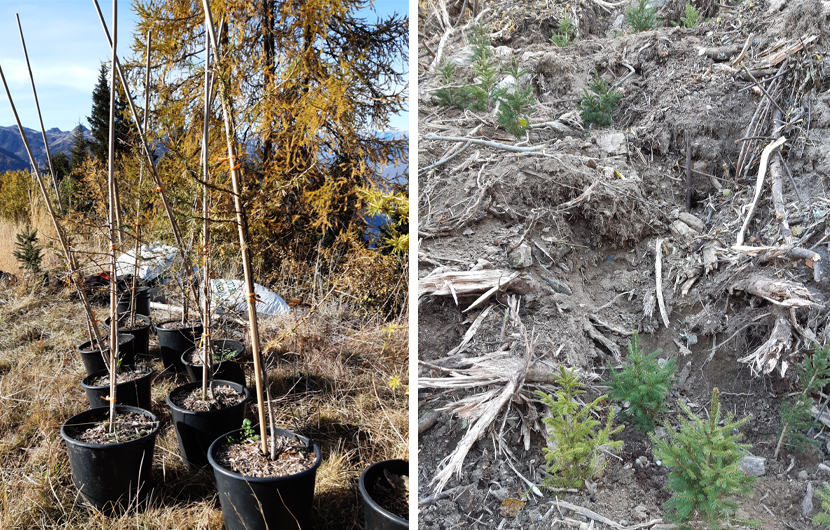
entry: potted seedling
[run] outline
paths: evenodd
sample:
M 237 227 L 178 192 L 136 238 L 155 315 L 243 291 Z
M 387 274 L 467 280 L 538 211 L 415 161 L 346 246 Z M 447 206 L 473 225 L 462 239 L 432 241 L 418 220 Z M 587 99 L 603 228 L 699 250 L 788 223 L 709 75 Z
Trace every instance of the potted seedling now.
M 359 481 L 359 489 L 364 502 L 365 530 L 401 530 L 409 527 L 408 521 L 409 463 L 404 460 L 396 459 L 381 461 L 371 465 L 361 474 Z
M 213 362 L 215 342 L 211 340 L 211 309 L 208 289 L 211 271 L 210 248 L 210 195 L 209 190 L 210 174 L 208 164 L 208 120 L 210 100 L 210 77 L 207 63 L 204 89 L 205 115 L 202 148 L 203 185 L 202 206 L 202 247 L 204 258 L 202 265 L 204 292 L 202 298 L 203 333 L 198 347 L 192 348 L 182 355 L 182 361 L 188 365 L 188 370 L 194 372 L 191 353 L 201 361 L 197 378 L 191 372 L 191 383 L 174 389 L 167 398 L 182 457 L 189 468 L 198 469 L 208 464 L 207 453 L 209 446 L 216 438 L 238 426 L 244 418 L 245 404 L 251 395 L 244 385 L 244 372 L 241 383 L 220 379 L 214 379 Z M 209 61 L 209 46 L 206 50 L 206 60 Z
M 156 437 L 159 429 L 157 418 L 150 412 L 141 408 L 117 405 L 118 397 L 116 384 L 118 351 L 117 286 L 115 277 L 110 281 L 110 345 L 107 366 L 109 370 L 109 392 L 105 399 L 110 406 L 90 409 L 69 419 L 61 427 L 61 435 L 65 441 L 74 483 L 84 498 L 95 507 L 106 511 L 127 506 L 144 491 L 149 478 Z M 115 75 L 117 35 L 117 0 L 113 4 L 112 75 L 111 79 L 109 127 L 108 185 L 109 207 L 108 211 L 109 255 L 113 275 L 116 270 L 116 181 L 114 167 L 114 123 L 116 80 Z M 129 91 L 125 83 L 124 90 Z
M 219 68 L 215 75 L 218 85 L 223 117 L 234 203 L 246 291 L 259 425 L 255 428 L 237 430 L 215 440 L 208 450 L 208 459 L 213 469 L 226 529 L 231 530 L 243 529 L 252 530 L 270 528 L 293 529 L 309 528 L 316 473 L 322 458 L 320 447 L 309 439 L 275 427 L 270 398 L 260 347 L 253 276 L 248 239 L 247 216 L 242 206 L 239 158 L 236 153 L 233 117 L 229 109 L 227 82 Z M 203 1 L 208 49 L 212 48 L 214 63 L 219 64 L 217 40 L 208 1 Z M 266 428 L 266 408 L 268 412 L 270 429 Z M 266 403 L 263 389 L 269 398 Z

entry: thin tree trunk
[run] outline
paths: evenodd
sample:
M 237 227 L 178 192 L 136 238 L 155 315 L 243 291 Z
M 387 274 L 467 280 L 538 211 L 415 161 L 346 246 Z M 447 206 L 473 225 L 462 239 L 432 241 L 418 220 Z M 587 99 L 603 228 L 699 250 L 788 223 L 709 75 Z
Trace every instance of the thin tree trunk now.
M 118 349 L 117 288 L 116 255 L 116 231 L 115 227 L 116 217 L 116 187 L 114 171 L 114 148 L 115 144 L 114 131 L 115 97 L 115 68 L 111 72 L 111 84 L 113 88 L 110 92 L 109 127 L 108 160 L 109 214 L 109 231 L 111 264 L 110 285 L 110 341 L 109 348 L 110 354 L 109 371 L 110 379 L 109 408 L 109 431 L 113 433 L 114 427 L 116 396 L 116 390 L 115 386 Z M 113 0 L 113 27 L 112 60 L 114 65 L 116 58 L 117 36 L 117 0 Z

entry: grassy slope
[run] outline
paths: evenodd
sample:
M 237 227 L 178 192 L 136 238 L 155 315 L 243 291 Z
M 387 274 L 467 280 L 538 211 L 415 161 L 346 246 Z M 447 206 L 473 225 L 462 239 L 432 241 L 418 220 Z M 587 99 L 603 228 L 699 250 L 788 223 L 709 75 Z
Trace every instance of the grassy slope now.
M 107 518 L 78 503 L 60 431 L 62 421 L 89 407 L 79 381 L 85 374 L 73 347 L 84 340 L 85 330 L 80 304 L 71 300 L 68 291 L 27 290 L 24 285 L 0 293 L 0 492 L 0 529 L 61 528 L 222 528 L 222 517 L 210 475 L 189 473 L 180 461 L 176 439 L 165 403 L 166 395 L 185 378 L 159 374 L 153 385 L 153 410 L 163 423 L 153 461 L 154 492 L 148 502 L 117 518 Z M 263 344 L 272 343 L 267 361 L 278 424 L 314 438 L 322 447 L 324 461 L 318 471 L 315 504 L 315 528 L 362 528 L 362 504 L 357 486 L 359 474 L 369 463 L 388 458 L 407 458 L 407 335 L 405 321 L 383 324 L 361 321 L 345 308 L 331 303 L 303 321 L 294 316 L 270 319 L 264 326 Z M 151 340 L 151 359 L 142 360 L 159 372 L 162 368 L 155 341 Z M 282 330 L 296 328 L 277 345 L 273 341 Z M 402 383 L 396 390 L 387 385 L 396 375 Z M 252 408 L 246 416 L 255 421 L 256 413 Z

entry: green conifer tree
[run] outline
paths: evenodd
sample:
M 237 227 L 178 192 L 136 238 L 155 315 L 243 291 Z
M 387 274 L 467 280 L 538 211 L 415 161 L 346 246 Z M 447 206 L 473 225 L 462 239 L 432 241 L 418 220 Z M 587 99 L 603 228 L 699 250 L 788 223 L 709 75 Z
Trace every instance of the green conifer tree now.
M 554 377 L 560 388 L 556 393 L 556 400 L 552 395 L 539 391 L 535 392 L 541 397 L 541 401 L 551 409 L 551 416 L 542 420 L 555 442 L 555 448 L 544 448 L 545 457 L 549 466 L 547 470 L 554 478 L 546 480 L 546 485 L 557 487 L 581 487 L 586 479 L 590 479 L 602 470 L 605 464 L 603 451 L 621 448 L 623 441 L 610 441 L 611 436 L 623 430 L 625 426 L 612 427 L 614 417 L 613 409 L 609 410 L 605 427 L 598 430 L 601 421 L 593 419 L 592 414 L 601 408 L 600 404 L 607 396 L 600 396 L 590 403 L 582 406 L 575 397 L 586 392 L 573 370 L 567 372 L 564 367 L 560 367 L 561 372 Z
M 36 274 L 41 273 L 40 265 L 42 260 L 41 247 L 38 243 L 37 230 L 30 227 L 21 232 L 16 235 L 17 242 L 15 244 L 16 250 L 12 253 L 16 260 L 20 263 L 22 268 Z
M 109 110 L 110 88 L 108 82 L 108 67 L 102 63 L 97 84 L 92 94 L 93 103 L 90 116 L 87 117 L 93 138 L 89 143 L 89 149 L 94 158 L 103 163 L 107 161 L 109 134 Z M 128 140 L 130 129 L 126 112 L 127 105 L 126 98 L 119 89 L 116 94 L 115 125 L 115 150 L 116 156 L 125 154 L 129 151 Z
M 721 424 L 721 410 L 719 402 L 719 390 L 714 388 L 708 420 L 704 420 L 697 416 L 681 401 L 680 406 L 687 418 L 681 418 L 680 432 L 676 432 L 669 424 L 664 424 L 669 434 L 668 438 L 659 440 L 653 434 L 649 435 L 655 446 L 653 450 L 654 456 L 670 469 L 667 486 L 675 494 L 663 504 L 667 518 L 685 528 L 689 528 L 689 523 L 697 519 L 701 520 L 713 529 L 721 528 L 721 522 L 748 523 L 732 517 L 739 506 L 731 499 L 735 495 L 745 495 L 751 492 L 753 484 L 758 477 L 748 477 L 739 466 L 750 445 L 738 443 L 741 436 L 737 429 L 751 420 L 751 415 L 734 422 L 730 412 Z

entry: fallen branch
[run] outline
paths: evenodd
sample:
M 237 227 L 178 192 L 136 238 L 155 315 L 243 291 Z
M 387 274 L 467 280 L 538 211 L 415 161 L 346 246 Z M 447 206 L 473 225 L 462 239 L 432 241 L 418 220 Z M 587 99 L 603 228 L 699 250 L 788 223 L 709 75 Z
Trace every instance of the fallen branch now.
M 768 340 L 747 356 L 738 359 L 739 362 L 750 364 L 753 372 L 767 374 L 773 371 L 781 360 L 781 376 L 784 377 L 789 363 L 781 357 L 791 349 L 792 339 L 792 329 L 788 317 L 788 311 L 776 307 L 773 312 L 775 316 L 775 324 Z
M 426 134 L 423 139 L 426 140 L 433 140 L 457 142 L 466 142 L 502 149 L 509 151 L 520 152 L 530 152 L 537 151 L 547 146 L 546 144 L 528 147 L 520 147 L 503 144 L 496 142 L 478 139 L 461 137 L 448 137 L 431 134 Z
M 782 137 L 777 140 L 769 144 L 763 151 L 759 165 L 759 172 L 756 181 L 756 187 L 753 200 L 746 218 L 736 238 L 736 246 L 742 246 L 744 241 L 745 232 L 754 214 L 763 186 L 764 178 L 766 171 L 768 159 L 773 150 L 785 143 L 786 137 Z
M 584 321 L 584 328 L 590 338 L 595 341 L 600 343 L 604 347 L 609 350 L 618 364 L 621 364 L 621 352 L 619 348 L 616 344 L 601 333 L 586 319 Z
M 662 318 L 665 326 L 667 329 L 669 326 L 669 320 L 664 301 L 662 289 L 662 241 L 658 237 L 656 244 L 656 258 L 655 265 L 656 287 L 656 294 L 660 312 Z
M 756 274 L 747 279 L 736 282 L 729 289 L 730 293 L 734 290 L 740 290 L 766 300 L 779 307 L 790 308 L 809 307 L 815 305 L 809 292 L 802 284 L 785 280 L 769 278 Z
M 468 486 L 458 486 L 424 498 L 423 499 L 419 499 L 418 504 L 419 508 L 426 506 L 435 502 L 449 497 L 463 489 Z
M 461 343 L 446 354 L 448 356 L 456 355 L 464 351 L 466 347 L 478 331 L 484 320 L 494 307 L 491 305 L 481 312 L 464 335 Z
M 519 276 L 519 272 L 508 272 L 500 270 L 479 270 L 475 271 L 436 271 L 418 281 L 418 293 L 419 299 L 426 295 L 432 295 L 441 296 L 452 295 L 457 304 L 459 295 L 466 295 L 484 292 L 470 307 L 471 308 L 489 298 L 495 291 L 504 287 Z

